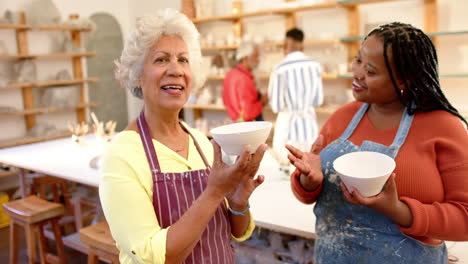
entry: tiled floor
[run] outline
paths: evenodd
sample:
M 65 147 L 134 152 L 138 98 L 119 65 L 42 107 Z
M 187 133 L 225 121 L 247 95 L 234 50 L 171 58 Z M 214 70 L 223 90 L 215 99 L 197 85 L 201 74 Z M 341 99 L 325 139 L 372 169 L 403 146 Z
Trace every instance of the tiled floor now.
M 8 263 L 9 259 L 9 228 L 5 227 L 0 229 L 0 263 Z M 67 263 L 74 264 L 79 264 L 86 263 L 87 259 L 86 255 L 85 255 L 80 252 L 75 251 L 67 248 L 66 251 L 68 260 Z M 25 237 L 23 232 L 21 228 L 19 228 L 20 232 L 19 237 L 18 235 L 19 241 L 19 249 L 20 247 L 19 254 L 18 263 L 27 263 L 28 261 L 26 246 Z M 50 244 L 51 248 L 55 248 L 53 244 Z

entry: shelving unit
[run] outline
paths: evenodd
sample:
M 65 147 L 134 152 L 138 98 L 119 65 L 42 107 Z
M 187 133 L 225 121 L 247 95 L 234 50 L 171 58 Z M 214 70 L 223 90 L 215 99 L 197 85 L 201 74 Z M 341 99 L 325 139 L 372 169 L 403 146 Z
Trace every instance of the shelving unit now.
M 0 92 L 15 89 L 21 89 L 23 104 L 23 109 L 4 113 L 0 113 L 0 118 L 14 116 L 23 117 L 25 122 L 27 131 L 36 125 L 36 116 L 51 113 L 71 112 L 76 112 L 76 116 L 77 122 L 86 122 L 86 110 L 92 108 L 97 107 L 97 104 L 88 102 L 86 98 L 86 84 L 92 82 L 96 82 L 98 78 L 89 78 L 85 77 L 82 58 L 97 55 L 93 52 L 50 53 L 46 54 L 31 54 L 29 51 L 28 31 L 68 31 L 71 35 L 71 39 L 77 47 L 82 47 L 81 38 L 81 32 L 91 31 L 91 28 L 79 28 L 74 26 L 64 25 L 40 25 L 34 28 L 27 24 L 25 14 L 20 13 L 20 24 L 0 24 L 0 29 L 13 30 L 16 37 L 17 54 L 0 54 L 0 60 L 21 60 L 28 59 L 41 60 L 45 59 L 52 60 L 69 58 L 73 69 L 72 79 L 68 80 L 47 80 L 31 82 L 17 83 L 9 83 L 0 88 Z M 36 107 L 34 104 L 34 96 L 33 89 L 41 87 L 53 87 L 57 89 L 61 86 L 72 86 L 70 85 L 78 86 L 79 92 L 79 102 L 76 106 L 68 108 L 52 107 Z M 25 144 L 63 137 L 70 136 L 70 133 L 61 131 L 56 135 L 40 137 L 23 137 L 0 140 L 0 148 Z M 78 19 L 78 15 L 71 15 L 69 19 Z
M 350 63 L 353 59 L 359 48 L 360 42 L 364 37 L 360 29 L 361 16 L 360 7 L 364 5 L 387 3 L 391 2 L 402 1 L 403 0 L 340 0 L 334 1 L 332 0 L 325 3 L 284 8 L 279 8 L 260 10 L 252 12 L 241 12 L 237 14 L 227 14 L 218 16 L 197 18 L 191 20 L 197 25 L 208 22 L 225 21 L 231 21 L 234 34 L 239 39 L 242 35 L 243 24 L 245 18 L 274 15 L 283 15 L 285 20 L 286 28 L 291 28 L 296 26 L 296 13 L 304 11 L 326 9 L 345 9 L 348 15 L 347 24 L 348 26 L 347 35 L 339 38 L 323 39 L 306 39 L 305 45 L 342 43 L 341 44 L 345 45 L 348 54 L 346 63 Z M 468 30 L 448 31 L 438 31 L 438 11 L 437 0 L 422 0 L 423 10 L 423 29 L 430 36 L 437 48 L 437 41 L 438 37 L 468 34 Z M 347 88 L 350 86 L 352 75 L 349 73 L 345 74 L 323 74 L 322 80 L 344 80 L 348 82 Z M 230 45 L 226 46 L 217 46 L 203 47 L 202 51 L 225 50 L 232 50 L 237 48 L 237 45 Z M 468 73 L 459 73 L 461 72 L 452 73 L 446 72 L 440 75 L 441 78 L 468 78 Z M 207 106 L 196 106 L 197 113 L 196 116 L 200 117 L 203 110 L 211 111 L 215 110 L 209 105 Z M 334 112 L 327 108 L 319 108 L 316 112 L 320 114 L 328 115 Z M 208 76 L 208 80 L 217 81 L 222 81 L 225 77 L 219 74 L 215 76 Z M 282 46 L 283 42 L 268 42 L 260 44 L 264 46 Z M 270 74 L 264 74 L 256 77 L 261 80 L 267 80 Z M 196 109 L 192 106 L 186 106 L 187 109 Z

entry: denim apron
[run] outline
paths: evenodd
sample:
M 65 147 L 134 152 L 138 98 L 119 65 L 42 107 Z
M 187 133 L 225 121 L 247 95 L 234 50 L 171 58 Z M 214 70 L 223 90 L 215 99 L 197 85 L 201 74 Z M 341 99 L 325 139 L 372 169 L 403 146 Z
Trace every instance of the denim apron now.
M 162 228 L 166 228 L 175 223 L 187 210 L 203 191 L 206 187 L 208 178 L 211 168 L 206 159 L 199 145 L 196 140 L 188 130 L 186 130 L 192 139 L 207 169 L 188 171 L 182 173 L 166 172 L 161 172 L 159 163 L 146 120 L 142 111 L 137 121 L 139 132 L 151 170 L 153 179 L 153 205 L 159 223 Z M 209 263 L 216 264 L 218 263 L 235 264 L 235 255 L 234 250 L 231 244 L 231 230 L 228 212 L 226 205 L 223 200 L 219 206 L 202 235 L 200 240 L 183 263 L 198 263 L 202 264 Z
M 344 154 L 359 151 L 372 151 L 382 153 L 395 158 L 404 142 L 412 123 L 413 115 L 408 115 L 406 109 L 400 122 L 399 128 L 392 144 L 388 146 L 369 141 L 363 141 L 362 146 L 357 146 L 348 140 L 364 115 L 370 105 L 364 103 L 357 112 L 342 135 L 321 151 L 320 155 L 324 177 L 323 188 L 314 208 L 314 212 L 317 218 L 316 225 L 317 239 L 315 243 L 314 254 L 317 263 L 348 263 L 352 264 L 365 263 L 408 263 L 415 264 L 444 263 L 448 262 L 447 250 L 445 244 L 435 245 L 429 245 L 412 238 L 401 232 L 396 224 L 392 220 L 376 211 L 367 207 L 354 205 L 346 201 L 340 187 L 341 181 L 333 167 L 333 161 Z

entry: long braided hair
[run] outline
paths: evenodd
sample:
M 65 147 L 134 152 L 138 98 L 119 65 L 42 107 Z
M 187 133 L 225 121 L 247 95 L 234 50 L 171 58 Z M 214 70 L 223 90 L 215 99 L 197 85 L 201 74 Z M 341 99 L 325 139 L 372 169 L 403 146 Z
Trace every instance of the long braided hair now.
M 431 40 L 423 31 L 408 24 L 395 22 L 382 25 L 370 32 L 365 39 L 373 35 L 380 37 L 383 41 L 384 45 L 384 59 L 397 95 L 402 104 L 406 106 L 410 115 L 420 111 L 444 110 L 458 117 L 468 126 L 467 122 L 461 115 L 456 108 L 452 106 L 445 96 L 441 89 L 439 78 L 437 53 Z M 404 81 L 405 88 L 404 93 L 400 92 L 395 76 L 397 76 Z M 393 73 L 388 52 L 390 46 L 394 63 L 396 73 Z

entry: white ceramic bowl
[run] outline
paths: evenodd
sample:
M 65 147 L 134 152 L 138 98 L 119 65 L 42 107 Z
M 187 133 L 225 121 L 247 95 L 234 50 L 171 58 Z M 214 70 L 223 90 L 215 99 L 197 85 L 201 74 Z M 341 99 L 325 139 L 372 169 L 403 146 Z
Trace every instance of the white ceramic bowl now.
M 394 159 L 382 153 L 367 151 L 362 151 L 358 152 L 352 152 L 339 157 L 333 163 L 334 168 L 349 191 L 352 191 L 352 187 L 356 188 L 362 195 L 367 197 L 376 195 L 381 192 L 382 189 L 388 178 L 394 170 L 396 165 Z
M 272 122 L 262 121 L 253 121 L 251 122 L 242 122 L 225 125 L 211 129 L 210 132 L 215 141 L 219 144 L 224 152 L 230 155 L 240 155 L 246 145 L 251 145 L 251 152 L 254 152 L 262 144 L 266 142 L 272 126 Z

